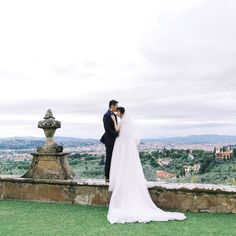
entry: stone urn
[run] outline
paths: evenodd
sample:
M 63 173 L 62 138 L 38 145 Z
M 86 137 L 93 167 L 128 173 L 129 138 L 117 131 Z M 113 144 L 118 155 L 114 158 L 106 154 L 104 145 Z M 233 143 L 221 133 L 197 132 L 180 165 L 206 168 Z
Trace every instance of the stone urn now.
M 68 158 L 69 153 L 63 152 L 63 147 L 56 144 L 53 137 L 57 128 L 61 128 L 61 122 L 56 120 L 53 116 L 52 111 L 49 109 L 46 113 L 44 120 L 38 121 L 38 127 L 43 129 L 46 137 L 46 141 L 42 147 L 38 147 L 36 152 L 30 154 L 34 156 L 33 157 L 31 165 L 29 169 L 21 178 L 45 179 L 72 179 L 74 175 L 73 171 L 69 165 Z

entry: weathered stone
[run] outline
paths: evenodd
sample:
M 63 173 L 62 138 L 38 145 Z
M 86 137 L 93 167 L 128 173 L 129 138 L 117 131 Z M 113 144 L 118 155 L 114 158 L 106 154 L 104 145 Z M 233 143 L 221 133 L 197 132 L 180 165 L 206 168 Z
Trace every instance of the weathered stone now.
M 94 197 L 95 193 L 94 189 L 90 186 L 81 186 L 78 188 L 76 188 L 75 192 L 75 196 L 74 203 L 82 204 L 83 205 L 87 204 L 91 205 L 92 199 Z
M 176 195 L 175 204 L 173 208 L 176 209 L 180 209 L 181 207 L 182 211 L 186 211 L 193 210 L 192 208 L 193 204 L 194 195 L 190 193 L 186 192 L 177 192 Z
M 65 202 L 72 203 L 72 199 L 70 193 L 70 186 L 65 186 L 65 187 L 57 185 L 45 185 L 41 184 L 40 186 L 39 184 L 37 191 L 39 200 L 46 201 Z
M 220 205 L 216 206 L 213 206 L 209 208 L 209 212 L 214 213 L 230 213 L 229 209 L 226 209 L 228 208 L 224 205 Z
M 164 208 L 169 209 L 167 208 L 177 209 L 181 208 L 183 211 L 187 211 L 191 209 L 192 207 L 193 198 L 193 194 L 190 194 L 186 192 L 181 192 L 165 191 L 159 192 L 157 188 L 155 191 L 151 190 L 150 193 L 153 200 L 155 204 L 162 208 Z M 158 196 L 157 198 L 155 197 Z
M 0 182 L 0 199 L 4 198 L 3 197 L 4 186 L 4 182 Z
M 38 128 L 47 129 L 56 129 L 61 127 L 61 122 L 56 120 L 55 119 L 53 116 L 51 109 L 48 109 L 44 117 L 44 120 L 39 121 L 38 124 Z M 53 132 L 53 134 L 48 137 L 52 137 L 54 134 Z
M 28 200 L 45 201 L 66 202 L 71 202 L 70 196 L 68 194 L 69 191 L 67 186 L 65 189 L 60 186 L 43 184 L 35 185 L 24 183 L 7 183 L 5 187 L 5 197 L 3 198 L 20 199 Z
M 64 180 L 54 179 L 36 179 L 5 176 L 0 176 L 0 195 L 2 199 L 12 198 L 17 199 L 22 199 L 36 201 L 61 202 L 78 204 L 99 205 L 108 206 L 110 200 L 111 192 L 108 191 L 108 184 L 103 181 L 105 180 L 85 179 Z M 151 197 L 157 206 L 164 209 L 174 209 L 179 211 L 210 212 L 216 213 L 220 212 L 229 213 L 236 213 L 236 187 L 230 186 L 212 186 L 206 185 L 201 187 L 187 184 L 177 185 L 177 186 L 155 182 L 149 182 Z
M 57 156 L 42 155 L 38 155 L 38 154 L 34 156 L 32 162 L 31 167 L 26 174 L 22 177 L 26 178 L 45 179 L 70 179 L 73 174 L 72 170 L 69 165 L 68 160 L 68 156 L 67 158 L 66 153 L 62 154 L 54 154 Z
M 211 200 L 211 195 L 202 194 L 198 194 L 194 196 L 192 204 L 192 210 L 196 212 L 198 212 L 200 210 L 204 212 L 205 210 L 206 212 L 208 208 Z
M 164 192 L 160 193 L 158 198 L 157 202 L 154 202 L 159 206 L 163 208 L 173 208 L 175 207 L 175 203 L 176 195 L 171 192 L 167 191 L 168 192 Z M 158 191 L 157 189 L 156 192 Z M 151 195 L 152 197 L 152 194 Z
M 111 194 L 112 193 L 107 191 L 107 188 L 105 188 L 97 187 L 96 190 L 95 194 L 92 199 L 91 203 L 93 204 L 91 205 L 108 205 L 108 204 L 110 200 Z
M 46 136 L 46 142 L 42 147 L 38 147 L 36 153 L 31 153 L 33 157 L 31 165 L 28 171 L 22 176 L 23 178 L 44 179 L 72 179 L 74 175 L 72 170 L 69 165 L 68 159 L 67 155 L 70 153 L 62 153 L 63 147 L 57 145 L 53 139 L 53 136 L 57 128 L 61 128 L 61 123 L 54 118 L 51 110 L 49 109 L 46 114 L 43 120 L 38 123 L 38 128 L 43 128 Z
M 236 194 L 230 198 L 225 201 L 227 201 L 227 205 L 229 209 L 233 209 L 233 211 L 231 212 L 236 213 Z

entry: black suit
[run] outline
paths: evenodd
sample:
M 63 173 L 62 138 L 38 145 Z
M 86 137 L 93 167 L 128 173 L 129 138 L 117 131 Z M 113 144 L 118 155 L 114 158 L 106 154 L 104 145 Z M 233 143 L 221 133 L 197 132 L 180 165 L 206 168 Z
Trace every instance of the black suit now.
M 117 118 L 115 114 L 109 110 L 104 114 L 103 119 L 103 121 L 105 132 L 103 136 L 101 137 L 100 141 L 105 144 L 106 150 L 106 154 L 105 171 L 105 175 L 106 179 L 109 179 L 110 167 L 113 149 L 116 137 L 118 136 L 118 132 L 115 130 L 115 126 L 111 116 L 114 115 L 117 123 Z

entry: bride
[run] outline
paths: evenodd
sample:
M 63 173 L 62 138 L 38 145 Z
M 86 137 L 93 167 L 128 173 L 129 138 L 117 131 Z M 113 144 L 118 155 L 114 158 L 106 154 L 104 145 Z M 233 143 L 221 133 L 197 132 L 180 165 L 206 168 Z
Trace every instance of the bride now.
M 117 112 L 117 116 L 121 119 L 119 124 L 117 125 L 114 115 L 112 118 L 114 122 L 116 130 L 119 131 L 119 135 L 116 139 L 113 151 L 110 172 L 110 180 L 109 191 L 112 191 L 107 218 L 109 222 L 113 224 L 116 223 L 141 222 L 177 220 L 183 220 L 186 218 L 184 214 L 172 212 L 166 212 L 158 208 L 151 199 L 147 186 L 147 182 L 145 178 L 137 149 L 135 133 L 133 122 L 125 112 L 124 107 L 118 107 Z

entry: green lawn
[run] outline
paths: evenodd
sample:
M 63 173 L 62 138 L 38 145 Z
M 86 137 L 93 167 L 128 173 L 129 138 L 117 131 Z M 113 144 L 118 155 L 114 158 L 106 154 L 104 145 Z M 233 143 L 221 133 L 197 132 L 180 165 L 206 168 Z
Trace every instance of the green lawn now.
M 63 235 L 67 236 L 74 235 L 91 235 L 96 236 L 103 235 L 122 235 L 126 236 L 131 235 L 142 235 L 147 236 L 152 235 L 179 236 L 200 236 L 205 235 L 209 236 L 214 235 L 224 236 L 236 235 L 236 215 L 230 214 L 189 213 L 186 214 L 188 218 L 184 221 L 155 222 L 147 223 L 118 224 L 112 225 L 108 223 L 106 219 L 107 211 L 107 207 L 100 207 L 62 204 L 30 202 L 13 200 L 0 200 L 0 235 L 3 236 L 8 235 L 12 236 L 15 235 L 19 236 L 40 235 L 45 236 L 49 235 L 56 236 Z

